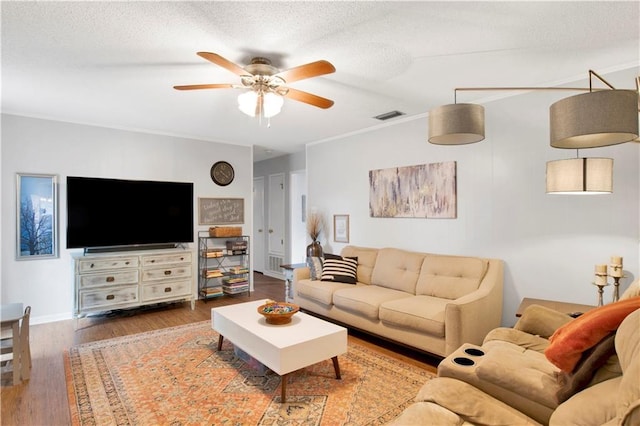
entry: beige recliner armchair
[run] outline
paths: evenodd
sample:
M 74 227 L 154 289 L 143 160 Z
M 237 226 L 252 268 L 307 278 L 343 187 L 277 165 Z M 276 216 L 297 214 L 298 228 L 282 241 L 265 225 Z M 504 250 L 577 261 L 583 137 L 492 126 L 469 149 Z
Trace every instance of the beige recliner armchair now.
M 481 346 L 465 344 L 442 361 L 438 368 L 439 377 L 426 383 L 419 392 L 413 405 L 407 408 L 392 424 L 397 425 L 422 425 L 427 424 L 450 425 L 521 425 L 536 424 L 564 426 L 617 425 L 640 425 L 640 309 L 631 307 L 632 313 L 627 315 L 613 335 L 609 335 L 580 355 L 580 360 L 571 372 L 564 372 L 545 357 L 545 350 L 551 356 L 549 337 L 560 327 L 566 329 L 580 324 L 567 315 L 539 306 L 530 306 L 513 328 L 498 328 L 489 333 Z M 624 302 L 631 305 L 640 303 L 640 297 L 632 296 L 633 302 Z

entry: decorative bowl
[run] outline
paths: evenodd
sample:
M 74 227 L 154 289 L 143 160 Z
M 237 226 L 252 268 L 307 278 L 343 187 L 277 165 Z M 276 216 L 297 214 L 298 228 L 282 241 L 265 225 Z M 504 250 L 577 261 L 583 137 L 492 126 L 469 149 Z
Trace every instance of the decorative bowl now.
M 265 317 L 267 323 L 275 325 L 280 325 L 290 323 L 293 315 L 299 311 L 299 306 L 290 303 L 282 302 L 269 302 L 258 307 L 257 311 Z

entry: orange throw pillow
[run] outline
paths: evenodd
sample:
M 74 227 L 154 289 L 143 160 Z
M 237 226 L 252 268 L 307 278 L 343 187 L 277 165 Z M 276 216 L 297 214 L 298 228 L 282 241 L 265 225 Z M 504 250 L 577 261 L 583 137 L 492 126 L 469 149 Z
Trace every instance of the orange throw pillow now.
M 549 339 L 551 343 L 544 352 L 547 359 L 553 364 L 565 372 L 572 372 L 581 358 L 583 352 L 594 346 L 610 333 L 616 330 L 625 317 L 635 310 L 640 309 L 640 296 L 623 300 L 596 308 L 587 312 L 557 329 Z

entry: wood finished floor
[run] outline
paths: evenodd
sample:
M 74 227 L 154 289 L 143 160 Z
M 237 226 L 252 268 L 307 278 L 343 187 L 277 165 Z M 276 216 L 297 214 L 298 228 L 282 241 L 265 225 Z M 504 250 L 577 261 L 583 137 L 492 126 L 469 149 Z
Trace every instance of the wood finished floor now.
M 94 316 L 77 320 L 68 320 L 45 324 L 32 325 L 30 331 L 31 335 L 32 367 L 30 380 L 14 387 L 3 375 L 1 394 L 0 424 L 5 425 L 29 425 L 46 426 L 69 425 L 70 421 L 63 358 L 64 351 L 74 345 L 206 320 L 210 320 L 212 307 L 268 298 L 281 301 L 284 296 L 284 281 L 255 273 L 254 278 L 255 291 L 248 297 L 246 295 L 220 298 L 207 301 L 197 301 L 195 309 L 191 310 L 188 303 L 180 303 L 166 306 L 114 313 L 109 315 Z M 410 363 L 435 373 L 438 359 L 397 346 L 350 330 L 348 339 L 376 349 L 390 356 Z

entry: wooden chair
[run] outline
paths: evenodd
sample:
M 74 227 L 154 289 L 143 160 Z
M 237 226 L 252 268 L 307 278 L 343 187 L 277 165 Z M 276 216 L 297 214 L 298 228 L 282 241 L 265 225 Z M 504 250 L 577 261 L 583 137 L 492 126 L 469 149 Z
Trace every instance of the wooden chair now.
M 32 363 L 31 358 L 29 336 L 29 327 L 31 307 L 27 305 L 19 327 L 18 342 L 14 341 L 11 328 L 2 328 L 0 336 L 0 365 L 4 366 L 3 370 L 13 370 L 13 385 L 20 384 L 22 380 L 29 380 Z

